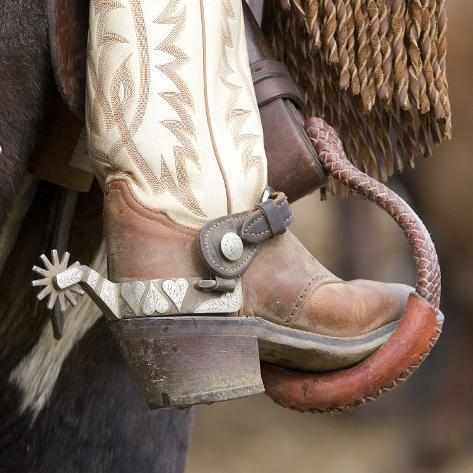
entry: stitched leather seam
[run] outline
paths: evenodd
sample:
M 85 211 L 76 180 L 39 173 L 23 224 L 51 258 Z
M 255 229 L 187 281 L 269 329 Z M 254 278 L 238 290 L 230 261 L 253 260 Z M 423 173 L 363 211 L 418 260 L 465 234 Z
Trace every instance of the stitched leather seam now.
M 300 314 L 302 309 L 304 305 L 307 300 L 308 296 L 312 294 L 321 287 L 327 284 L 335 283 L 339 283 L 341 280 L 338 278 L 325 275 L 319 275 L 312 278 L 308 281 L 303 289 L 299 294 L 295 304 L 289 315 L 287 319 L 284 323 L 287 325 L 292 322 L 294 323 Z
M 302 290 L 298 295 L 295 303 L 287 318 L 284 322 L 285 325 L 289 325 L 295 318 L 297 313 L 299 312 L 303 305 L 308 293 L 309 289 L 312 285 L 317 277 L 313 277 L 306 283 Z
M 200 7 L 201 27 L 201 37 L 203 52 L 203 63 L 202 67 L 203 71 L 203 76 L 205 107 L 205 111 L 207 128 L 218 167 L 224 183 L 226 194 L 227 213 L 231 215 L 233 204 L 230 186 L 229 179 L 225 170 L 219 151 L 217 147 L 213 125 L 210 115 L 209 105 L 207 59 L 207 48 L 205 12 L 203 0 L 200 0 L 199 7 Z
M 250 233 L 250 227 L 254 225 L 259 221 L 264 218 L 265 218 L 265 214 L 261 214 L 254 217 L 254 221 L 250 219 L 247 226 L 243 230 L 243 234 L 246 234 L 252 236 L 260 236 L 270 232 L 270 230 L 269 229 L 263 232 L 259 233 Z M 276 204 L 276 207 L 280 208 L 283 206 L 288 206 L 288 204 L 286 200 L 285 200 L 279 204 Z M 283 220 L 286 225 L 292 218 L 292 215 L 291 214 L 290 216 Z
M 115 180 L 106 187 L 111 187 L 110 191 L 107 192 L 108 195 L 106 197 L 109 201 L 111 197 L 109 193 L 117 191 L 124 205 L 136 215 L 141 218 L 153 222 L 158 223 L 163 226 L 175 231 L 185 236 L 192 237 L 192 235 L 182 230 L 183 228 L 192 232 L 197 236 L 197 232 L 189 227 L 181 226 L 182 228 L 179 228 L 179 225 L 172 220 L 165 212 L 152 209 L 139 202 L 134 194 L 128 186 L 128 183 L 122 179 L 118 179 L 120 180 Z M 113 186 L 113 183 L 119 181 L 124 182 L 127 187 L 128 187 L 129 195 L 134 202 L 141 208 L 145 210 L 153 213 L 157 216 L 162 215 L 171 220 L 173 224 L 169 224 L 158 219 L 159 218 L 154 218 L 141 214 L 128 203 L 122 191 L 119 187 Z
M 246 229 L 242 232 L 245 234 L 252 236 L 261 236 L 272 232 L 270 231 L 272 230 L 268 229 L 263 232 L 257 233 L 249 233 Z M 253 221 L 251 225 L 256 224 L 260 219 L 264 218 L 264 215 Z M 292 221 L 292 217 L 287 217 L 289 218 L 284 219 L 284 223 L 287 224 L 291 219 Z

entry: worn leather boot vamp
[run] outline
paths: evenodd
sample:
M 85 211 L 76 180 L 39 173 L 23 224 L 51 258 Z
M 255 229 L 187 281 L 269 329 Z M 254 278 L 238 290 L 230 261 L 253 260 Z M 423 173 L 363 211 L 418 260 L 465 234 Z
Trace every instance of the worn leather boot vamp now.
M 353 340 L 357 343 L 363 343 L 363 353 L 357 352 L 357 358 L 365 358 L 385 341 L 395 328 L 395 321 L 400 317 L 411 289 L 406 285 L 387 284 L 361 280 L 345 282 L 336 277 L 320 264 L 289 230 L 284 233 L 261 244 L 257 255 L 241 276 L 243 299 L 241 311 L 227 316 L 255 317 L 296 332 L 303 331 L 323 336 L 332 337 L 336 344 L 340 339 Z M 212 278 L 211 273 L 201 259 L 196 231 L 176 224 L 163 213 L 146 208 L 137 201 L 125 180 L 116 180 L 108 185 L 105 209 L 106 234 L 109 253 L 109 275 L 111 280 L 117 282 L 148 279 L 188 277 Z M 328 359 L 316 363 L 320 369 L 346 366 L 353 363 L 353 358 L 332 348 Z M 303 369 L 314 366 L 314 360 L 297 356 L 298 367 Z M 286 364 L 282 356 L 269 353 L 270 361 Z
M 400 317 L 412 288 L 401 284 L 389 284 L 363 280 L 345 282 L 335 276 L 320 264 L 305 248 L 291 232 L 287 233 L 265 243 L 253 263 L 242 276 L 244 296 L 242 315 L 262 317 L 273 322 L 293 328 L 336 337 L 351 337 L 372 331 Z

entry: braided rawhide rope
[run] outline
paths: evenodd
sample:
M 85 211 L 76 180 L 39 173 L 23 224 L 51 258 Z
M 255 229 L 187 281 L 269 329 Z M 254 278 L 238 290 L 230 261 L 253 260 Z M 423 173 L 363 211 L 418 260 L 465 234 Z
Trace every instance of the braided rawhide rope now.
M 439 312 L 441 281 L 438 260 L 434 245 L 427 230 L 420 219 L 404 200 L 386 186 L 365 174 L 352 165 L 346 157 L 341 141 L 333 129 L 323 119 L 312 117 L 306 121 L 306 130 L 325 169 L 333 178 L 365 198 L 374 202 L 388 213 L 401 227 L 412 248 L 417 270 L 416 292 L 411 294 L 398 327 L 385 344 L 365 360 L 352 368 L 329 373 L 304 373 L 263 363 L 262 372 L 267 394 L 281 405 L 302 411 L 327 412 L 347 410 L 373 400 L 384 392 L 392 389 L 407 379 L 429 354 L 441 332 L 443 317 Z
M 335 179 L 368 200 L 372 201 L 382 208 L 396 221 L 403 231 L 412 248 L 417 270 L 416 292 L 431 304 L 435 309 L 439 309 L 441 285 L 440 269 L 435 248 L 428 232 L 422 221 L 405 201 L 385 185 L 363 173 L 350 163 L 345 154 L 341 140 L 332 128 L 322 119 L 314 117 L 306 121 L 306 129 L 308 133 L 320 160 L 327 172 Z

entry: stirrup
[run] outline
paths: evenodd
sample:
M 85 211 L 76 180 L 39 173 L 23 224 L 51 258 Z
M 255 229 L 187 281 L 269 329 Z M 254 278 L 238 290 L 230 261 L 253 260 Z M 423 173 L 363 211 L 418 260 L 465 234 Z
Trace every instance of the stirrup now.
M 375 399 L 381 394 L 392 389 L 407 379 L 420 365 L 428 355 L 440 336 L 444 319 L 439 309 L 441 287 L 440 270 L 434 245 L 424 224 L 406 202 L 386 186 L 356 169 L 347 159 L 341 142 L 334 130 L 321 119 L 313 117 L 306 121 L 306 130 L 324 167 L 332 177 L 363 197 L 374 202 L 388 213 L 402 229 L 412 248 L 417 271 L 416 292 L 411 294 L 397 329 L 383 346 L 365 360 L 351 368 L 323 374 L 304 373 L 264 364 L 262 374 L 267 394 L 280 405 L 302 411 L 321 412 L 340 411 L 353 408 Z

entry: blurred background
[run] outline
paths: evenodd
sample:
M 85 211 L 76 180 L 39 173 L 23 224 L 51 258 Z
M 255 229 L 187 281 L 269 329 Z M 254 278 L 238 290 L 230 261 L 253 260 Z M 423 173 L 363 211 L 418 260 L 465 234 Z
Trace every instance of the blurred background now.
M 443 272 L 442 310 L 446 317 L 443 335 L 430 357 L 409 381 L 372 404 L 341 415 L 302 414 L 281 408 L 264 395 L 230 402 L 197 408 L 191 450 L 188 459 L 187 473 L 313 472 L 317 473 L 426 472 L 473 473 L 473 367 L 473 160 L 470 155 L 473 144 L 473 2 L 462 0 L 446 0 L 449 23 L 448 77 L 453 113 L 453 140 L 436 148 L 433 158 L 417 163 L 417 167 L 390 181 L 390 185 L 412 205 L 430 230 L 437 247 Z M 348 279 L 361 277 L 414 284 L 414 267 L 408 246 L 395 224 L 379 209 L 353 196 L 344 201 L 330 196 L 326 202 L 320 202 L 318 192 L 295 205 L 296 222 L 293 229 L 297 235 L 320 261 L 339 276 Z

